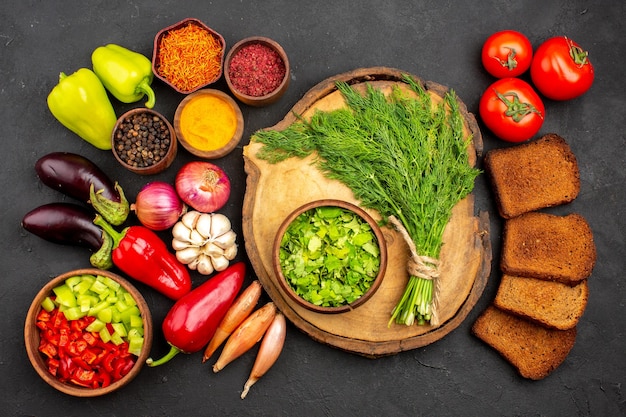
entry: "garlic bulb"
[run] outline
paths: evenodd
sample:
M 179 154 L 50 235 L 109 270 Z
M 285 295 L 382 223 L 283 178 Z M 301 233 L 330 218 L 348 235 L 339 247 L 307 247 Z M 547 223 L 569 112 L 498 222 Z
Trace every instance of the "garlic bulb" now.
M 204 275 L 208 275 L 216 271 L 224 271 L 237 254 L 236 233 L 232 230 L 230 220 L 222 214 L 216 213 L 203 213 L 196 211 L 189 211 L 182 216 L 172 229 L 173 238 L 172 247 L 176 252 L 177 259 L 182 263 Z

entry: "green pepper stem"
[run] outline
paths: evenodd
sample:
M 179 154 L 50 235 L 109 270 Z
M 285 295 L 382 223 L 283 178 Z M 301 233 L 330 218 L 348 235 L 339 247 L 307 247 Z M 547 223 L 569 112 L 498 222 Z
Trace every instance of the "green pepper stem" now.
M 156 99 L 155 94 L 153 90 L 150 85 L 151 81 L 147 76 L 137 85 L 136 90 L 136 94 L 143 93 L 148 96 L 148 100 L 146 101 L 145 106 L 150 109 L 154 107 Z
M 163 364 L 169 361 L 170 360 L 182 351 L 174 346 L 172 344 L 170 350 L 165 356 L 162 357 L 162 358 L 155 361 L 151 358 L 146 359 L 146 364 L 151 367 L 155 367 Z
M 113 228 L 113 226 L 106 222 L 104 218 L 99 214 L 97 214 L 94 219 L 93 223 L 101 227 L 104 231 L 106 233 L 112 238 L 113 242 L 112 249 L 116 249 L 126 234 L 128 227 L 121 232 L 119 232 Z

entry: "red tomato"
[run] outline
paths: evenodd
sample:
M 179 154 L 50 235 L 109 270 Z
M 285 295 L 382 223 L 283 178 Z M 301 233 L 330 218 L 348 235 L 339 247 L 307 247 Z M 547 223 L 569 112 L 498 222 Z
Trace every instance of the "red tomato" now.
M 567 100 L 575 98 L 583 94 L 590 89 L 594 78 L 594 69 L 588 58 L 588 52 L 583 50 L 577 43 L 563 36 L 548 39 L 538 47 L 531 65 L 531 80 L 541 94 L 548 98 L 555 100 Z
M 498 138 L 510 142 L 520 142 L 530 139 L 539 131 L 544 121 L 545 109 L 542 101 L 538 95 L 528 83 L 518 78 L 504 78 L 495 82 L 484 91 L 479 103 L 479 113 L 483 122 Z
M 486 40 L 482 48 L 481 59 L 484 67 L 490 74 L 497 78 L 516 77 L 522 74 L 528 70 L 531 64 L 533 52 L 531 43 L 527 37 L 519 32 L 511 30 L 504 30 L 493 34 Z

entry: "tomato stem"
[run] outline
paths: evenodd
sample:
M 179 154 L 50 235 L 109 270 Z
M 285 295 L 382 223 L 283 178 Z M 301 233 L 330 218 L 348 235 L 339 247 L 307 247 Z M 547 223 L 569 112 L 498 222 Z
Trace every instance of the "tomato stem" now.
M 529 103 L 521 102 L 517 93 L 513 92 L 508 92 L 503 94 L 494 89 L 494 91 L 498 98 L 507 106 L 507 110 L 505 111 L 505 115 L 510 117 L 517 123 L 521 121 L 524 117 L 532 113 L 537 113 L 543 120 L 543 116 L 540 111 L 536 109 L 533 105 Z M 510 100 L 506 97 L 512 97 L 512 100 Z
M 584 50 L 580 47 L 574 44 L 570 39 L 566 37 L 566 40 L 569 46 L 569 54 L 573 61 L 578 67 L 582 67 L 588 63 L 588 52 Z
M 492 57 L 500 63 L 500 65 L 506 68 L 510 71 L 514 70 L 517 66 L 518 62 L 515 58 L 516 54 L 516 50 L 513 48 L 505 48 L 509 50 L 509 52 L 507 55 L 507 60 L 501 59 L 497 57 Z

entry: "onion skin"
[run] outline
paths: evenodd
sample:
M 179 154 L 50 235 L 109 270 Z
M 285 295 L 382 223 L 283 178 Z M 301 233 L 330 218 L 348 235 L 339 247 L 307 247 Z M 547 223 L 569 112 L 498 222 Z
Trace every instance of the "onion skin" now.
M 186 206 L 179 197 L 173 186 L 165 182 L 156 181 L 146 184 L 140 191 L 137 196 L 135 204 L 131 204 L 130 209 L 135 212 L 136 216 L 143 225 L 148 228 L 157 231 L 165 230 L 175 225 L 179 219 L 186 211 Z
M 186 164 L 181 168 L 177 174 L 175 181 L 176 191 L 185 204 L 202 213 L 211 213 L 220 209 L 225 205 L 229 198 L 231 190 L 230 180 L 226 173 L 219 167 L 207 161 L 194 161 Z

